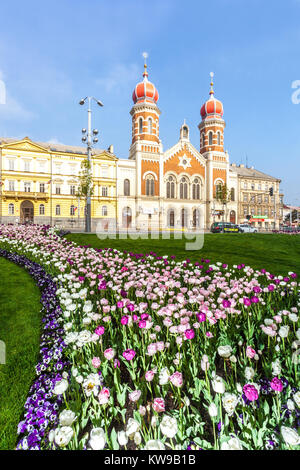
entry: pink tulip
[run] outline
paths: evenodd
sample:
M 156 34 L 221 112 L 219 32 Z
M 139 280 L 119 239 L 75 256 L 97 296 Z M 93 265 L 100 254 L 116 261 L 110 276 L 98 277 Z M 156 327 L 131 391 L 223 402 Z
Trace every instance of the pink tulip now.
M 93 367 L 98 368 L 100 367 L 101 363 L 101 361 L 99 357 L 95 357 L 92 359 L 92 363 Z
M 256 351 L 252 348 L 249 346 L 247 346 L 246 351 L 246 356 L 251 359 L 254 358 L 255 354 L 256 356 Z
M 110 396 L 110 392 L 109 389 L 104 387 L 100 392 L 98 396 L 99 403 L 102 404 L 107 404 L 109 400 Z
M 158 413 L 166 411 L 165 410 L 165 403 L 163 399 L 161 398 L 155 398 L 152 405 L 153 409 Z
M 173 385 L 177 387 L 181 387 L 183 384 L 183 380 L 182 373 L 175 371 L 169 378 L 169 379 Z

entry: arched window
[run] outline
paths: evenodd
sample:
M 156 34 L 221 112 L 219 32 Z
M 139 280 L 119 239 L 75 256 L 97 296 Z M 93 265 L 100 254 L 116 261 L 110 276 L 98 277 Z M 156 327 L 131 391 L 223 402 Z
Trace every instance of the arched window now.
M 39 209 L 39 215 L 45 215 L 45 208 L 44 204 L 40 204 Z
M 206 133 L 202 132 L 202 148 L 206 147 L 205 146 L 205 134 Z
M 218 130 L 217 135 L 217 145 L 220 146 L 221 144 L 221 134 Z
M 183 128 L 183 138 L 187 138 L 189 137 L 189 133 L 188 128 L 189 127 L 185 126 Z
M 130 181 L 129 179 L 125 179 L 124 182 L 124 194 L 125 196 L 129 196 L 130 194 Z
M 194 209 L 193 212 L 193 227 L 195 228 L 199 228 L 200 224 L 200 213 L 198 209 Z
M 187 227 L 187 210 L 183 208 L 181 211 L 181 224 L 182 228 Z
M 231 194 L 230 192 L 231 200 L 231 201 L 235 201 L 235 189 L 233 188 L 231 188 Z
M 153 128 L 152 124 L 152 120 L 150 117 L 148 120 L 148 133 L 151 134 L 152 134 L 152 128 Z
M 108 211 L 107 206 L 102 206 L 102 216 L 104 216 L 104 217 L 108 215 Z
M 184 176 L 181 180 L 180 185 L 180 199 L 188 199 L 188 183 L 186 178 Z
M 142 134 L 143 132 L 143 120 L 141 117 L 139 120 L 139 134 Z
M 215 186 L 215 196 L 218 200 L 219 199 L 222 197 L 222 190 L 223 186 L 221 182 L 217 182 Z
M 166 190 L 167 198 L 175 199 L 175 182 L 173 177 L 171 176 L 168 178 Z
M 212 146 L 213 144 L 213 133 L 211 130 L 209 133 L 209 146 Z
M 168 211 L 168 215 L 167 220 L 168 227 L 173 228 L 175 225 L 175 213 L 173 209 L 169 209 Z
M 197 178 L 196 178 L 193 183 L 192 191 L 193 193 L 193 199 L 195 200 L 199 200 L 200 198 L 200 180 Z
M 146 178 L 146 195 L 149 196 L 154 196 L 155 194 L 155 183 L 153 175 L 148 175 Z
M 72 205 L 70 207 L 70 215 L 73 216 L 75 215 L 75 207 L 76 206 Z
M 12 203 L 10 203 L 8 207 L 9 216 L 10 215 L 14 215 L 14 204 Z
M 60 205 L 56 205 L 55 214 L 58 216 L 61 214 Z

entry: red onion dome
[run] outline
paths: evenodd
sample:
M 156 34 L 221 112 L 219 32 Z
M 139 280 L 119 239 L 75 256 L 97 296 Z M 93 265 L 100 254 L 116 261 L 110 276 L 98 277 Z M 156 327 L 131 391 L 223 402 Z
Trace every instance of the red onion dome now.
M 223 105 L 221 101 L 217 100 L 214 96 L 213 84 L 213 80 L 212 81 L 211 79 L 211 84 L 210 97 L 201 108 L 201 111 L 200 111 L 202 118 L 203 119 L 208 116 L 212 115 L 216 115 L 219 117 L 223 117 Z M 213 74 L 212 72 L 211 75 L 212 80 L 213 78 Z
M 153 102 L 156 104 L 159 98 L 158 90 L 156 88 L 152 83 L 148 81 L 148 77 L 147 66 L 145 63 L 145 70 L 143 75 L 144 79 L 143 81 L 137 84 L 133 92 L 132 98 L 134 103 L 146 101 Z
M 223 115 L 223 103 L 213 97 L 207 101 L 206 102 L 202 107 L 200 112 L 203 119 L 207 116 L 210 115 L 219 115 L 221 118 Z

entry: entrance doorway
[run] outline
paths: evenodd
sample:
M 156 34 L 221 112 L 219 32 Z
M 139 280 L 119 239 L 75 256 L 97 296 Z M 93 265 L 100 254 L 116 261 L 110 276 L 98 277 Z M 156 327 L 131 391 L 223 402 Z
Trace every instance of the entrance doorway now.
M 34 219 L 34 207 L 32 202 L 30 201 L 24 201 L 21 203 L 20 210 L 20 219 L 21 223 L 33 223 Z
M 236 223 L 236 216 L 235 211 L 232 210 L 230 213 L 230 222 L 234 224 Z
M 132 219 L 132 212 L 130 207 L 124 207 L 122 213 L 122 225 L 124 228 L 128 228 L 131 227 Z

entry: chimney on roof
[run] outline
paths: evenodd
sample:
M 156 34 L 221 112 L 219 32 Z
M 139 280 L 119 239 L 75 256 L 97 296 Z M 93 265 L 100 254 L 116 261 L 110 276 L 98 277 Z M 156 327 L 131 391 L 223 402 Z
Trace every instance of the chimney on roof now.
M 246 166 L 244 164 L 240 164 L 240 168 L 244 168 Z
M 231 163 L 233 164 L 230 166 L 235 167 L 237 166 L 236 163 Z

